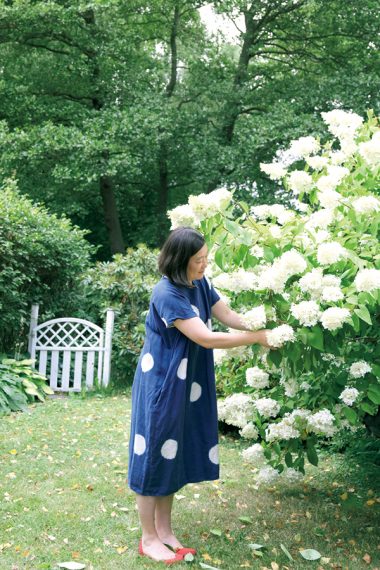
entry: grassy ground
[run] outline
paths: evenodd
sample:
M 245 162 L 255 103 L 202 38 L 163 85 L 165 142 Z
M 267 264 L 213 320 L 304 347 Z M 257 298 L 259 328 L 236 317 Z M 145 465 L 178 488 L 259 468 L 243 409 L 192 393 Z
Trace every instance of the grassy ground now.
M 165 567 L 136 555 L 140 534 L 133 493 L 126 487 L 130 402 L 127 395 L 103 397 L 55 399 L 30 407 L 30 413 L 13 414 L 0 419 L 0 570 L 27 570 L 56 569 L 59 562 L 73 561 L 84 563 L 88 570 L 111 570 Z M 241 443 L 227 436 L 221 436 L 221 479 L 216 482 L 189 485 L 177 493 L 174 516 L 178 536 L 186 545 L 198 548 L 199 554 L 189 568 L 201 568 L 200 563 L 225 570 L 244 568 L 263 569 L 358 569 L 380 567 L 378 500 L 374 480 L 360 472 L 360 466 L 349 476 L 341 456 L 325 457 L 320 468 L 309 468 L 305 482 L 292 486 L 256 489 L 250 470 L 239 458 Z M 317 561 L 307 561 L 300 556 L 299 549 L 315 548 L 323 556 Z M 264 545 L 263 549 L 256 551 L 249 547 L 253 543 Z

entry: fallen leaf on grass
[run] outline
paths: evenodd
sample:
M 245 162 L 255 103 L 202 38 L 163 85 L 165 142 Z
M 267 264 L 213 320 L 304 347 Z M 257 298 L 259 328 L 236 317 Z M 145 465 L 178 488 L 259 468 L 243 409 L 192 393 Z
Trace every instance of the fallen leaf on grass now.
M 210 570 L 221 570 L 217 568 L 203 563 L 201 562 L 198 564 L 203 568 Z
M 287 549 L 283 544 L 280 544 L 280 547 L 285 554 L 289 559 L 289 560 L 293 561 L 294 560 L 292 556 Z
M 123 554 L 124 553 L 128 550 L 128 546 L 120 546 L 116 548 L 116 549 L 119 554 Z
M 271 566 L 272 570 L 279 570 L 280 567 L 279 566 L 276 562 L 272 561 L 271 564 Z
M 306 549 L 304 550 L 300 550 L 300 553 L 303 558 L 307 560 L 316 560 L 320 558 L 321 556 L 321 554 L 317 551 L 313 549 Z
M 253 522 L 251 518 L 246 516 L 241 516 L 240 518 L 239 516 L 239 521 L 246 524 L 252 524 Z
M 254 550 L 259 550 L 266 547 L 264 546 L 266 545 L 263 545 L 255 543 L 250 543 L 248 544 L 249 548 L 250 548 Z
M 215 536 L 220 537 L 222 536 L 222 531 L 219 529 L 210 529 L 210 533 Z
M 372 563 L 371 562 L 371 556 L 367 553 L 363 556 L 363 560 L 368 564 Z

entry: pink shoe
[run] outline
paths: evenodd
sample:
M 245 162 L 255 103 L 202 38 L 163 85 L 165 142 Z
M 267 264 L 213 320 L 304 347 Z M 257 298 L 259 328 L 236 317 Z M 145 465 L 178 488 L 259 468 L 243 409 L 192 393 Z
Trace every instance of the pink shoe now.
M 156 561 L 158 562 L 162 562 L 166 564 L 166 565 L 170 565 L 178 562 L 183 561 L 183 555 L 178 552 L 176 552 L 176 554 L 174 558 L 164 560 Z M 142 538 L 139 543 L 139 547 L 138 550 L 140 555 L 145 556 L 151 558 L 151 557 L 144 553 L 142 545 Z

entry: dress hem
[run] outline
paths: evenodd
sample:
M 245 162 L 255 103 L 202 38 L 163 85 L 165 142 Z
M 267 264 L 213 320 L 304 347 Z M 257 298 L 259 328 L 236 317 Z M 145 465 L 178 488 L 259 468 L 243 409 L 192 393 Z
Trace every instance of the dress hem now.
M 143 492 L 139 489 L 138 491 L 137 487 L 132 485 L 128 483 L 129 488 L 136 493 L 143 496 L 167 496 L 175 493 L 188 484 L 195 483 L 199 483 L 207 481 L 215 481 L 219 479 L 219 473 L 217 477 L 204 478 L 198 479 L 200 478 L 191 479 L 193 480 L 188 480 L 179 486 L 176 486 L 175 488 L 164 493 L 162 492 Z

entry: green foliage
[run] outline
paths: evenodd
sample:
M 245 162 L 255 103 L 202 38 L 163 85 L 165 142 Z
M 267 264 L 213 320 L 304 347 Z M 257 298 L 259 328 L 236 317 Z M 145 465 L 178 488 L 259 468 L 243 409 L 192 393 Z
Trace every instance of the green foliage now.
M 142 346 L 145 334 L 145 319 L 148 309 L 152 288 L 159 276 L 157 269 L 157 252 L 150 250 L 144 245 L 140 245 L 135 249 L 128 249 L 126 255 L 116 254 L 111 262 L 99 262 L 92 268 L 87 271 L 83 279 L 83 309 L 89 317 L 102 326 L 106 309 L 110 307 L 114 309 L 116 314 L 113 341 L 111 375 L 113 384 L 125 385 L 131 382 Z
M 43 207 L 32 204 L 29 200 L 18 193 L 15 181 L 8 180 L 1 189 L 0 196 L 0 351 L 8 353 L 14 350 L 25 350 L 31 303 L 36 302 L 41 304 L 42 318 L 47 319 L 53 317 L 65 316 L 77 307 L 80 290 L 78 286 L 78 277 L 89 264 L 91 252 L 95 251 L 84 238 L 85 232 L 73 226 L 69 220 L 52 215 Z
M 36 398 L 42 402 L 45 400 L 46 394 L 53 394 L 53 390 L 47 385 L 45 377 L 41 375 L 31 368 L 32 360 L 18 360 L 3 358 L 0 362 L 0 415 L 15 411 L 25 411 L 27 408 L 27 404 L 33 402 Z
M 8 63 L 2 67 L 0 98 L 2 118 L 0 125 L 0 166 L 8 176 L 16 170 L 22 192 L 48 205 L 51 211 L 68 215 L 76 224 L 92 230 L 87 239 L 102 246 L 98 252 L 102 259 L 109 258 L 108 235 L 112 222 L 103 208 L 102 179 L 112 190 L 126 244 L 157 245 L 161 231 L 169 228 L 164 212 L 192 195 L 225 184 L 236 186 L 247 200 L 274 202 L 277 186 L 259 171 L 259 163 L 273 156 L 275 150 L 304 132 L 321 134 L 319 112 L 334 103 L 361 113 L 369 106 L 379 109 L 378 49 L 379 9 L 373 0 L 352 1 L 332 0 L 253 2 L 246 0 L 215 1 L 211 4 L 228 19 L 245 18 L 248 28 L 234 45 L 208 34 L 199 17 L 198 3 L 188 0 L 140 0 L 84 3 L 80 1 L 38 0 L 2 3 L 0 58 Z

